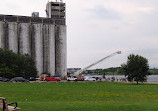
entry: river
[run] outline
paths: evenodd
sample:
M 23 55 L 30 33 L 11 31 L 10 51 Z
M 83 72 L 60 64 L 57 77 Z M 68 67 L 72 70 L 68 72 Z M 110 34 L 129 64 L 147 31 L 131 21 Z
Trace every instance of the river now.
M 150 83 L 158 83 L 158 75 L 151 75 L 147 76 L 147 82 Z M 113 75 L 115 76 L 111 75 L 105 75 L 106 79 L 110 78 L 111 79 L 113 77 L 115 77 L 115 81 L 118 81 L 116 80 L 121 81 L 122 78 L 127 78 L 123 75 Z M 88 75 L 91 77 L 102 77 L 102 75 Z

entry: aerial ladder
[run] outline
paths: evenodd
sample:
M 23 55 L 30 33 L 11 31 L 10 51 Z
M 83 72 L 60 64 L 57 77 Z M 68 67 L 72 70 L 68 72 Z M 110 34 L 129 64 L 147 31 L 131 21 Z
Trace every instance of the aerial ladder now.
M 117 52 L 111 54 L 99 60 L 88 66 L 74 73 L 74 76 L 78 76 L 80 74 L 93 66 L 94 66 L 103 61 L 115 55 L 120 54 L 121 54 L 121 51 L 117 51 Z

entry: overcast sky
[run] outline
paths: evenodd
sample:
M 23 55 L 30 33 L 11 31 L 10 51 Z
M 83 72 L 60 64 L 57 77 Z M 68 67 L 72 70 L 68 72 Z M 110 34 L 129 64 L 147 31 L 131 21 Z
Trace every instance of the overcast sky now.
M 119 66 L 127 61 L 127 56 L 130 54 L 137 54 L 147 58 L 149 60 L 149 64 L 151 68 L 156 67 L 158 68 L 158 0 L 63 0 L 66 4 L 67 33 L 68 67 L 70 68 L 75 67 L 79 67 L 83 68 L 100 59 L 108 55 L 117 51 L 122 51 L 122 55 L 116 55 L 93 67 L 91 69 L 98 68 L 102 68 L 115 67 Z M 45 10 L 46 4 L 49 0 L 0 0 L 0 14 L 18 15 L 31 16 L 31 12 L 39 12 L 41 17 L 45 17 Z

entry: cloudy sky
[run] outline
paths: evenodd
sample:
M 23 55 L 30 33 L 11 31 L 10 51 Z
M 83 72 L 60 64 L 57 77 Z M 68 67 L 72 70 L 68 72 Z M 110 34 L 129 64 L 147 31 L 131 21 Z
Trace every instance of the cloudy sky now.
M 119 66 L 127 61 L 127 56 L 130 54 L 138 54 L 145 57 L 149 60 L 149 64 L 151 68 L 156 67 L 158 68 L 158 0 L 63 0 L 66 4 L 67 33 L 68 67 L 79 67 L 83 68 L 100 59 L 108 55 L 117 51 L 122 51 L 122 55 L 116 55 L 93 67 L 91 69 L 98 68 L 103 68 L 114 67 Z M 30 16 L 32 12 L 40 12 L 40 17 L 45 17 L 45 10 L 46 4 L 49 0 L 0 0 L 0 14 L 21 15 Z

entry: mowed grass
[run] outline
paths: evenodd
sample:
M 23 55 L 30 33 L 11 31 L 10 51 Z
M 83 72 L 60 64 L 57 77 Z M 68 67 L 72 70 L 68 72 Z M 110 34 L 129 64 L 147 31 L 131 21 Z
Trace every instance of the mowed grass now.
M 134 85 L 127 83 L 123 83 L 101 82 L 69 82 L 63 83 L 59 82 L 61 83 L 0 83 L 0 96 L 6 98 L 8 102 L 14 102 L 14 101 L 18 102 L 18 106 L 23 109 L 20 111 L 158 111 L 158 85 L 156 84 L 148 84 Z

